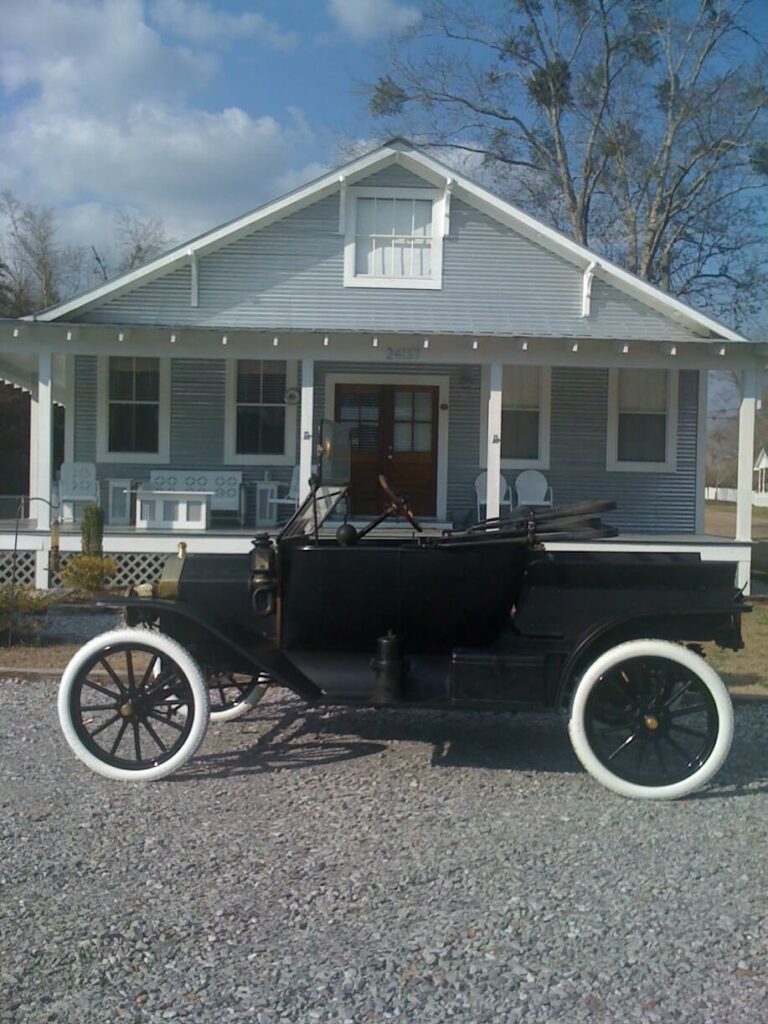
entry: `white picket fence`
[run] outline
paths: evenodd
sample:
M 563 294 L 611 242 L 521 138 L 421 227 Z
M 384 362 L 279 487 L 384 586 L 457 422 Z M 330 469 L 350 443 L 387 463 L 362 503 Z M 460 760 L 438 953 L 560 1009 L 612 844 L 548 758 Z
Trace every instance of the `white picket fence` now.
M 737 499 L 737 492 L 735 488 L 707 487 L 705 490 L 705 499 L 709 501 L 714 501 L 736 503 Z M 764 492 L 752 491 L 752 505 L 758 507 L 768 507 L 768 492 Z

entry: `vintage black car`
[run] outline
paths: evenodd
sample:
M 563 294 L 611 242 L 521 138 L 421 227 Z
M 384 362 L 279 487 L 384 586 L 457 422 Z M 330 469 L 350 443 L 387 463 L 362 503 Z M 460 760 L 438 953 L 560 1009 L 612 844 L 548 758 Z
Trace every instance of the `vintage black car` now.
M 59 717 L 66 738 L 76 755 L 94 770 L 113 779 L 152 780 L 172 773 L 196 753 L 211 716 L 225 720 L 253 708 L 270 687 L 285 687 L 308 704 L 558 712 L 567 716 L 570 738 L 580 762 L 600 783 L 626 796 L 670 799 L 688 794 L 712 778 L 727 756 L 734 726 L 730 697 L 716 672 L 702 657 L 700 645 L 707 640 L 736 650 L 742 646 L 740 619 L 748 607 L 734 584 L 734 565 L 702 561 L 698 554 L 595 551 L 547 551 L 548 539 L 594 539 L 616 534 L 600 518 L 613 504 L 599 501 L 558 509 L 533 509 L 438 536 L 424 536 L 407 503 L 381 478 L 383 515 L 359 531 L 343 520 L 335 531 L 322 525 L 343 509 L 347 493 L 349 440 L 342 429 L 324 422 L 319 445 L 320 466 L 307 499 L 276 540 L 257 536 L 250 555 L 205 555 L 168 558 L 160 583 L 135 587 L 124 601 L 127 626 L 88 641 L 67 666 L 59 692 Z M 405 538 L 375 528 L 389 517 L 403 517 L 413 529 Z

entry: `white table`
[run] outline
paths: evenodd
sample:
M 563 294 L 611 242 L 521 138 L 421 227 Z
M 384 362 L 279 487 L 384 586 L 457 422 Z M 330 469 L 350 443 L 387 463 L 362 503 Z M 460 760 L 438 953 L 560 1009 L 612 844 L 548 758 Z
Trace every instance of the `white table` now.
M 206 530 L 210 522 L 210 499 L 215 492 L 204 491 L 160 490 L 140 488 L 136 494 L 136 529 Z

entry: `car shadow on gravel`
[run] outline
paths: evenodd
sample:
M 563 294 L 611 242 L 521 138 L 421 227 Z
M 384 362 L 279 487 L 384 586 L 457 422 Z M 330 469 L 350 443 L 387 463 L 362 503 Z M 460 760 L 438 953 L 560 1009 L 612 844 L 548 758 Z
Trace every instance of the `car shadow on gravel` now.
M 398 743 L 423 744 L 432 750 L 425 754 L 432 766 L 442 768 L 468 768 L 563 774 L 586 774 L 572 751 L 564 720 L 556 715 L 485 712 L 433 711 L 409 709 L 331 708 L 309 709 L 290 698 L 265 702 L 239 721 L 220 726 L 216 745 L 226 746 L 231 735 L 231 748 L 200 754 L 192 764 L 173 777 L 180 780 L 201 774 L 223 777 L 309 768 L 376 755 L 396 747 Z M 768 763 L 755 748 L 761 738 L 750 728 L 744 728 L 739 711 L 730 756 L 712 784 L 689 798 L 700 800 L 754 795 L 768 791 Z
M 246 747 L 199 754 L 190 765 L 175 774 L 170 781 L 182 781 L 201 774 L 214 778 L 311 768 L 355 759 L 380 753 L 386 749 L 385 744 L 346 739 L 331 740 L 306 738 L 313 731 L 307 728 L 307 715 L 303 707 L 290 700 L 260 705 L 258 710 L 238 722 L 221 726 L 224 744 L 228 733 L 240 741 L 255 736 L 255 741 Z M 242 727 L 238 735 L 235 728 L 238 724 Z

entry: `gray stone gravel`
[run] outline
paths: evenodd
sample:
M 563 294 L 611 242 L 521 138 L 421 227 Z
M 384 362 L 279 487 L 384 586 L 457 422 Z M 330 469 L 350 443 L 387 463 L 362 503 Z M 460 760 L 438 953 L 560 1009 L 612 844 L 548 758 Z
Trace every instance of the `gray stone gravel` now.
M 766 838 L 768 830 L 768 705 L 738 707 L 734 751 L 716 783 L 696 797 L 672 804 L 631 802 L 604 791 L 578 768 L 559 719 L 486 714 L 320 711 L 303 716 L 294 702 L 271 698 L 245 720 L 212 727 L 197 759 L 170 780 L 147 785 L 113 783 L 91 773 L 72 757 L 57 729 L 54 685 L 0 684 L 0 1023 L 5 1024 L 95 1024 L 172 1021 L 325 1024 L 540 1022 L 759 1024 L 768 1020 L 768 922 L 766 918 Z

